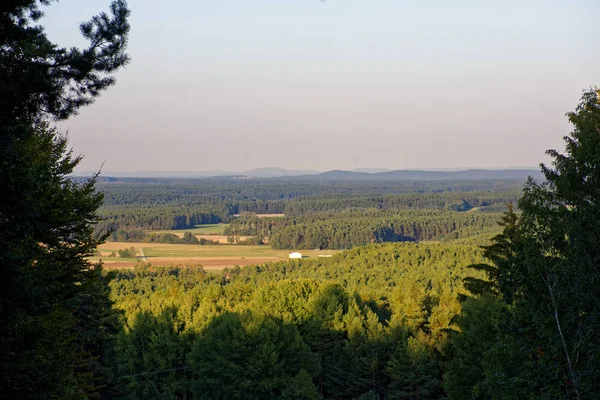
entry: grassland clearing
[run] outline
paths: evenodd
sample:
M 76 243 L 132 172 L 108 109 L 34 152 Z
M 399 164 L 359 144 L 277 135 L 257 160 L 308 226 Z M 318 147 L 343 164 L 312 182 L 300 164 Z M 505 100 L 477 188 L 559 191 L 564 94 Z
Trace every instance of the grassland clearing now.
M 275 250 L 268 246 L 213 245 L 192 245 L 170 244 L 115 242 L 107 242 L 98 247 L 100 255 L 90 258 L 95 261 L 102 259 L 106 268 L 130 268 L 142 263 L 140 250 L 142 249 L 147 261 L 154 265 L 170 265 L 174 264 L 201 265 L 207 269 L 220 269 L 237 265 L 242 266 L 261 263 L 287 260 L 291 250 Z M 126 249 L 133 247 L 140 257 L 136 259 L 113 257 L 107 257 L 112 252 L 117 252 L 122 249 Z M 303 256 L 311 258 L 326 255 L 334 254 L 338 251 L 301 250 Z
M 203 238 L 210 241 L 215 241 L 221 244 L 228 244 L 228 237 L 230 236 L 213 234 L 207 235 L 200 235 L 196 234 L 194 235 L 198 240 Z M 184 238 L 184 231 L 148 231 L 154 233 L 172 233 L 180 238 Z M 246 240 L 252 237 L 250 236 L 239 236 L 239 240 Z
M 230 224 L 221 223 L 219 224 L 206 224 L 198 225 L 194 228 L 174 230 L 160 230 L 156 231 L 150 230 L 146 231 L 146 233 L 170 233 L 182 237 L 185 232 L 188 231 L 195 235 L 208 235 L 222 235 L 224 229 Z
M 208 224 L 198 225 L 194 228 L 175 230 L 161 230 L 155 231 L 149 230 L 145 232 L 148 234 L 173 234 L 183 239 L 185 232 L 191 232 L 196 238 L 200 239 L 204 238 L 204 239 L 224 244 L 228 243 L 228 236 L 223 234 L 224 229 L 230 224 L 221 223 L 219 224 Z M 245 240 L 251 237 L 249 236 L 241 236 L 239 240 Z

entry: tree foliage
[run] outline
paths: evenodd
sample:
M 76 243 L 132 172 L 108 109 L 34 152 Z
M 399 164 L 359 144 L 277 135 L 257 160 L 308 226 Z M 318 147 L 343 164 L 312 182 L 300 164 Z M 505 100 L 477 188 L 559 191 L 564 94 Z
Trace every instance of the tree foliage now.
M 49 124 L 51 119 L 63 119 L 75 113 L 80 107 L 88 104 L 114 81 L 113 72 L 128 61 L 124 52 L 129 28 L 127 21 L 129 11 L 124 1 L 115 1 L 111 6 L 111 16 L 102 13 L 81 25 L 81 33 L 91 44 L 85 49 L 64 49 L 49 41 L 38 22 L 43 15 L 40 7 L 50 5 L 50 0 L 3 1 L 0 17 L 0 186 L 3 192 L 0 201 L 0 398 L 90 398 L 98 396 L 110 374 L 101 364 L 105 345 L 114 322 L 102 275 L 86 260 L 103 238 L 93 235 L 93 225 L 99 222 L 97 211 L 103 196 L 95 192 L 94 179 L 76 183 L 70 176 L 81 158 L 73 156 L 67 145 L 67 139 Z
M 26 118 L 35 119 L 47 117 L 65 119 L 77 112 L 82 106 L 89 105 L 105 89 L 115 83 L 114 72 L 125 65 L 130 61 L 125 51 L 129 29 L 128 18 L 129 12 L 125 0 L 115 0 L 110 7 L 111 14 L 101 13 L 80 24 L 81 35 L 90 43 L 86 49 L 73 48 L 69 49 L 63 48 L 47 39 L 43 26 L 37 24 L 44 14 L 40 6 L 49 6 L 52 0 L 9 0 L 4 6 L 0 15 L 0 114 L 3 126 L 7 121 L 22 121 Z
M 356 248 L 330 258 L 277 263 L 227 270 L 220 274 L 207 274 L 199 267 L 143 267 L 130 271 L 119 271 L 111 284 L 111 295 L 116 307 L 123 311 L 125 330 L 119 334 L 116 367 L 122 382 L 115 396 L 121 398 L 139 398 L 151 391 L 183 397 L 188 392 L 199 398 L 313 398 L 317 393 L 330 399 L 344 399 L 376 394 L 382 398 L 437 399 L 441 394 L 441 369 L 448 328 L 454 326 L 452 320 L 460 311 L 460 296 L 466 294 L 461 279 L 468 275 L 482 278 L 483 274 L 468 269 L 467 265 L 484 261 L 477 247 L 439 244 L 405 244 L 375 245 Z M 162 358 L 171 362 L 159 363 Z
M 566 148 L 564 155 L 553 149 L 547 152 L 554 159 L 551 167 L 541 165 L 546 181 L 538 183 L 530 179 L 518 204 L 522 212 L 518 219 L 510 210 L 503 222 L 504 233 L 496 237 L 493 245 L 486 248 L 486 254 L 493 264 L 475 266 L 486 272 L 491 282 L 487 287 L 479 286 L 484 296 L 470 301 L 473 312 L 464 315 L 461 326 L 465 331 L 455 340 L 456 358 L 448 373 L 447 388 L 452 398 L 463 398 L 464 393 L 478 393 L 478 398 L 594 398 L 600 389 L 597 378 L 600 372 L 599 309 L 600 252 L 597 244 L 600 239 L 600 205 L 597 201 L 600 194 L 600 106 L 598 90 L 586 91 L 576 110 L 567 114 L 575 129 L 565 138 Z M 474 358 L 465 353 L 474 349 L 478 355 L 470 365 L 481 365 L 481 370 L 470 373 L 460 367 Z M 480 313 L 498 316 L 487 321 Z M 467 286 L 473 288 L 477 281 L 472 280 Z M 487 334 L 480 334 L 485 325 Z

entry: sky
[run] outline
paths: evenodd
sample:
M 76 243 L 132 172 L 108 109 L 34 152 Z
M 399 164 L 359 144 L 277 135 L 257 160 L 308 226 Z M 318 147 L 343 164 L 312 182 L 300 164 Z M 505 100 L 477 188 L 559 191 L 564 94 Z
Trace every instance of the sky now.
M 60 123 L 76 153 L 85 155 L 78 170 L 129 171 L 197 171 L 216 170 L 242 171 L 260 167 L 321 170 L 367 168 L 401 169 L 401 153 L 405 169 L 534 167 L 549 160 L 543 153 L 549 148 L 564 149 L 562 137 L 572 130 L 564 114 L 576 106 L 583 90 L 600 83 L 600 53 L 598 49 L 600 2 L 593 0 L 526 0 L 497 2 L 429 0 L 130 0 L 131 28 L 128 51 L 133 61 L 116 75 L 117 83 L 77 116 Z M 86 45 L 79 35 L 78 23 L 108 8 L 109 0 L 61 0 L 47 8 L 42 21 L 51 40 L 65 47 Z

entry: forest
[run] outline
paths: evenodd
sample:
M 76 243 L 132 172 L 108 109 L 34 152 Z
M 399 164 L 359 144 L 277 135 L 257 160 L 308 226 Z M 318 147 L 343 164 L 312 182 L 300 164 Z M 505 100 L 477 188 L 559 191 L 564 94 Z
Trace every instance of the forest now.
M 224 233 L 230 235 L 256 236 L 260 241 L 267 241 L 274 249 L 346 249 L 371 243 L 410 241 L 435 241 L 456 239 L 488 233 L 496 233 L 498 227 L 499 213 L 464 213 L 434 210 L 384 211 L 369 209 L 356 209 L 352 211 L 334 213 L 326 212 L 313 214 L 304 217 L 260 218 L 253 214 L 243 214 L 228 225 Z
M 128 47 L 130 10 L 124 0 L 114 0 L 108 9 L 80 25 L 83 47 L 63 47 L 50 41 L 40 21 L 51 1 L 24 0 L 8 2 L 0 14 L 0 379 L 0 399 L 347 399 L 360 400 L 405 399 L 596 399 L 600 390 L 600 144 L 600 89 L 585 89 L 573 111 L 566 113 L 573 130 L 565 138 L 565 150 L 547 150 L 551 163 L 540 165 L 541 177 L 518 183 L 505 180 L 438 180 L 352 181 L 348 179 L 235 182 L 231 180 L 124 179 L 74 176 L 82 157 L 75 154 L 59 124 L 89 105 L 116 81 L 115 74 L 129 63 Z M 110 270 L 92 258 L 109 237 L 171 241 L 175 247 L 202 245 L 190 231 L 180 236 L 152 231 L 182 229 L 227 221 L 230 236 L 249 234 L 273 247 L 344 249 L 334 255 L 227 268 L 210 272 L 198 266 L 139 263 L 137 267 Z M 118 250 L 122 257 L 136 256 L 134 245 Z M 277 218 L 258 218 L 264 213 L 285 215 Z
M 117 310 L 122 311 L 123 328 L 115 340 L 115 369 L 122 379 L 116 383 L 111 396 L 129 398 L 183 398 L 187 392 L 194 398 L 218 399 L 237 398 L 343 399 L 351 398 L 438 398 L 443 392 L 441 367 L 453 317 L 461 311 L 460 298 L 466 294 L 462 279 L 468 276 L 483 278 L 483 273 L 471 270 L 466 266 L 485 261 L 478 247 L 438 245 L 386 244 L 360 247 L 340 254 L 330 259 L 309 260 L 231 269 L 217 275 L 188 267 L 161 268 L 151 267 L 116 272 L 110 283 L 111 297 Z
M 140 237 L 144 230 L 160 230 L 191 229 L 201 224 L 232 223 L 224 234 L 231 235 L 257 236 L 257 241 L 269 241 L 275 248 L 318 248 L 343 249 L 356 245 L 387 241 L 456 239 L 494 231 L 499 214 L 508 203 L 516 203 L 520 193 L 515 189 L 488 190 L 486 182 L 472 183 L 471 192 L 457 192 L 449 188 L 436 188 L 434 192 L 419 193 L 425 186 L 406 187 L 404 183 L 389 183 L 385 186 L 375 188 L 371 183 L 357 182 L 324 188 L 320 185 L 304 185 L 301 191 L 292 184 L 273 184 L 268 187 L 261 183 L 247 183 L 243 189 L 207 186 L 201 181 L 183 184 L 176 182 L 157 187 L 149 183 L 122 184 L 98 186 L 106 199 L 99 211 L 101 219 L 96 225 L 96 232 L 110 232 L 113 240 L 127 240 Z M 252 214 L 285 214 L 286 218 L 258 218 Z M 394 194 L 388 192 L 403 192 Z

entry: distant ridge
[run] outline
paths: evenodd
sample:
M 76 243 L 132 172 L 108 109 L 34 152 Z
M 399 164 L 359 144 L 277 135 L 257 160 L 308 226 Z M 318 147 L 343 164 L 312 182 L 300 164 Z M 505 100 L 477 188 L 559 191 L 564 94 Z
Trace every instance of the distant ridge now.
M 373 173 L 389 172 L 392 171 L 391 169 L 379 168 L 357 168 L 350 171 L 354 172 Z
M 541 171 L 533 169 L 509 169 L 497 170 L 475 169 L 468 169 L 470 170 L 447 171 L 399 170 L 375 173 L 371 173 L 339 170 L 328 171 L 320 174 L 297 177 L 306 180 L 374 180 L 388 180 L 392 181 L 403 180 L 521 180 L 525 180 L 530 176 L 537 180 L 542 178 Z
M 276 177 L 297 176 L 318 174 L 321 172 L 309 170 L 289 170 L 281 168 L 271 167 L 260 168 L 254 169 L 240 173 L 243 175 L 253 177 L 267 178 Z
M 321 171 L 305 170 L 290 170 L 281 168 L 269 167 L 265 167 L 244 171 L 226 171 L 222 170 L 200 171 L 137 171 L 133 172 L 111 171 L 103 171 L 100 175 L 104 177 L 127 178 L 197 178 L 220 177 L 245 176 L 256 178 L 264 178 L 287 177 L 317 174 Z M 90 171 L 82 171 L 75 174 L 78 176 L 92 176 L 95 172 Z
M 105 177 L 130 178 L 200 178 L 216 176 L 230 176 L 238 174 L 234 172 L 218 170 L 214 170 L 212 171 L 201 171 L 197 172 L 193 171 L 137 171 L 133 172 L 111 171 L 102 171 L 100 176 Z M 85 171 L 75 173 L 79 176 L 89 176 L 93 174 L 93 172 Z
M 378 178 L 385 179 L 452 179 L 470 180 L 485 179 L 526 179 L 530 176 L 536 178 L 541 176 L 540 170 L 531 169 L 491 170 L 481 169 L 467 169 L 469 170 L 451 171 L 430 171 L 408 170 L 399 170 L 375 174 Z
M 240 172 L 218 170 L 206 171 L 148 171 L 126 172 L 102 172 L 101 177 L 128 178 L 185 178 L 189 179 L 200 178 L 220 177 L 220 179 L 228 179 L 241 176 L 258 179 L 276 179 L 312 181 L 338 181 L 371 180 L 375 181 L 423 180 L 525 180 L 530 176 L 537 180 L 543 179 L 541 172 L 536 169 L 475 169 L 453 170 L 388 170 L 382 169 L 334 170 L 323 172 L 319 172 L 311 170 L 293 170 L 271 167 L 266 167 Z M 79 172 L 76 176 L 91 176 L 93 172 Z

